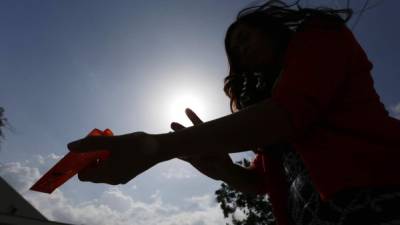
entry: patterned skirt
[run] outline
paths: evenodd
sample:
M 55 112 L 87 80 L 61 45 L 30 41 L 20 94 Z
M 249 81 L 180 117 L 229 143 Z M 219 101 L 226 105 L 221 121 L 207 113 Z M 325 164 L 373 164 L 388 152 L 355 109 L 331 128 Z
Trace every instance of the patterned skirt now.
M 368 188 L 348 190 L 336 194 L 331 200 L 323 202 L 320 198 L 319 194 L 314 187 L 304 166 L 298 154 L 292 151 L 283 154 L 283 163 L 289 186 L 289 196 L 288 207 L 290 219 L 294 225 L 388 225 L 400 225 L 400 187 L 374 188 Z

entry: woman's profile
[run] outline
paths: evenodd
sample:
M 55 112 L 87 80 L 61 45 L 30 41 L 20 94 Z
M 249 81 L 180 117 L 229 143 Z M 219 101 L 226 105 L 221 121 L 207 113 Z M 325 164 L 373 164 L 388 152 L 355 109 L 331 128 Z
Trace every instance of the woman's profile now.
M 205 123 L 189 108 L 185 112 L 194 125 L 186 128 L 174 121 L 170 126 L 175 132 L 160 134 L 151 134 L 139 132 L 109 137 L 89 137 L 72 142 L 68 146 L 69 150 L 79 152 L 109 149 L 112 157 L 96 166 L 79 173 L 80 180 L 100 183 L 123 184 L 160 162 L 174 158 L 186 160 L 204 174 L 214 179 L 223 181 L 240 191 L 269 195 L 278 225 L 291 224 L 344 224 L 400 224 L 400 174 L 396 172 L 400 170 L 400 121 L 390 117 L 374 88 L 371 74 L 372 64 L 346 24 L 353 12 L 349 9 L 316 9 L 296 7 L 298 3 L 288 5 L 282 1 L 268 1 L 262 5 L 245 9 L 239 12 L 236 20 L 229 26 L 225 38 L 225 47 L 230 71 L 224 81 L 224 91 L 230 99 L 232 114 Z M 228 154 L 247 150 L 252 148 L 257 155 L 248 169 L 234 164 Z

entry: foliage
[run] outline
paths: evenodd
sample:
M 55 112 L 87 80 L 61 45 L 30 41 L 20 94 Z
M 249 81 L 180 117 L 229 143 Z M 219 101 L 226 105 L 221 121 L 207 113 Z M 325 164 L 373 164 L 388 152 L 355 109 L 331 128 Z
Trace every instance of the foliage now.
M 4 132 L 4 128 L 12 132 L 14 132 L 14 128 L 11 125 L 7 119 L 4 115 L 4 108 L 0 106 L 0 144 L 5 137 Z M 1 145 L 0 148 L 1 150 Z
M 275 225 L 275 220 L 272 214 L 271 204 L 265 195 L 259 195 L 247 193 L 244 193 L 237 191 L 225 183 L 221 183 L 221 188 L 215 192 L 217 202 L 219 203 L 222 210 L 225 218 L 232 217 L 232 225 Z M 243 161 L 236 162 L 241 165 L 247 167 L 251 164 L 247 159 L 243 159 Z M 234 212 L 238 213 L 239 211 L 243 212 L 245 216 L 244 220 L 236 217 Z
M 4 117 L 4 108 L 2 107 L 0 107 L 0 141 L 1 143 L 1 138 L 5 137 L 4 136 L 2 129 L 2 126 L 3 128 L 6 124 L 7 123 L 7 119 L 5 118 Z

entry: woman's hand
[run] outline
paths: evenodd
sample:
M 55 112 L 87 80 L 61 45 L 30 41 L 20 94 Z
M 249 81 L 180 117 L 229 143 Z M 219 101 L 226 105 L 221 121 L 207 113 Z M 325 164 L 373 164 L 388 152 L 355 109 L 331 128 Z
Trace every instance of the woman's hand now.
M 266 184 L 264 182 L 265 178 L 261 177 L 254 169 L 250 168 L 245 168 L 239 165 L 234 164 L 230 157 L 228 153 L 206 153 L 208 154 L 195 155 L 182 157 L 178 157 L 181 159 L 188 162 L 198 170 L 205 175 L 213 179 L 217 180 L 221 180 L 239 191 L 244 193 L 261 194 L 260 187 L 262 187 Z M 186 109 L 185 113 L 195 126 L 203 123 L 199 117 L 190 109 Z M 174 131 L 178 131 L 185 128 L 184 126 L 178 123 L 174 122 L 171 123 L 171 127 Z
M 229 155 L 230 154 L 212 154 L 208 154 L 192 156 L 178 157 L 181 159 L 188 162 L 198 170 L 205 175 L 213 179 L 218 180 L 223 180 L 228 174 L 229 169 L 231 169 L 234 165 Z M 196 125 L 203 123 L 199 117 L 190 109 L 186 109 L 185 112 L 188 117 L 192 122 L 195 126 Z M 184 126 L 176 122 L 171 123 L 171 128 L 176 131 L 186 128 Z
M 138 175 L 160 162 L 169 159 L 163 159 L 158 153 L 158 146 L 152 136 L 142 132 L 137 132 L 128 134 L 116 136 L 89 136 L 79 140 L 72 142 L 68 145 L 69 150 L 75 152 L 85 152 L 101 150 L 107 150 L 111 152 L 110 157 L 106 160 L 102 161 L 97 164 L 78 173 L 78 178 L 82 181 L 88 181 L 96 183 L 106 183 L 114 185 L 126 183 Z

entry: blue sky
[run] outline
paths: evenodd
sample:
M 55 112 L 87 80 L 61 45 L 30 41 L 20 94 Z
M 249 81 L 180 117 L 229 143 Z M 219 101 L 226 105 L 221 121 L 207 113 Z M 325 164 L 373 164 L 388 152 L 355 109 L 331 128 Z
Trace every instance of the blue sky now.
M 186 106 L 192 107 L 205 121 L 229 114 L 229 102 L 222 90 L 224 78 L 228 70 L 223 44 L 225 31 L 239 10 L 248 5 L 249 1 L 242 0 L 210 1 L 180 1 L 176 0 L 160 1 L 60 1 L 49 0 L 33 1 L 4 1 L 0 2 L 0 105 L 6 109 L 5 114 L 16 131 L 6 133 L 7 138 L 2 144 L 0 155 L 0 174 L 50 219 L 73 223 L 100 224 L 112 221 L 118 224 L 130 224 L 133 220 L 137 224 L 218 224 L 223 221 L 221 212 L 213 201 L 213 194 L 220 183 L 203 176 L 185 162 L 174 160 L 159 164 L 125 185 L 115 186 L 81 183 L 75 177 L 50 196 L 28 191 L 29 186 L 67 152 L 66 144 L 85 135 L 93 128 L 110 128 L 117 134 L 138 131 L 153 133 L 169 132 L 169 122 L 176 121 L 191 125 L 182 112 Z M 392 116 L 400 116 L 400 68 L 399 64 L 400 46 L 399 13 L 400 2 L 375 0 L 370 4 L 381 3 L 376 7 L 364 13 L 354 32 L 375 67 L 372 72 L 378 94 Z M 345 1 L 318 1 L 324 5 L 344 5 Z M 352 0 L 351 4 L 356 10 L 361 8 L 364 0 Z M 236 154 L 233 158 L 251 157 L 251 154 Z M 303 1 L 312 5 L 317 1 Z

